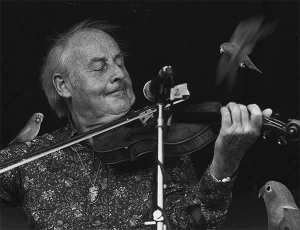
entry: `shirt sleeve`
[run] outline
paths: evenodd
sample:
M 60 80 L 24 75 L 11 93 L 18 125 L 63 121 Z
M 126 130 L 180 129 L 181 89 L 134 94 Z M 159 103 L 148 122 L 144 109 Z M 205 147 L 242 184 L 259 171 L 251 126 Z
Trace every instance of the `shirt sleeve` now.
M 0 206 L 1 208 L 9 206 L 20 206 L 21 204 L 20 188 L 21 184 L 20 181 L 21 179 L 19 175 L 20 174 L 18 166 L 17 168 L 15 168 L 0 174 Z M 3 163 L 11 159 L 24 155 L 26 152 L 26 144 L 24 143 L 20 143 L 22 144 L 18 144 L 11 146 L 10 146 L 0 151 L 0 163 Z
M 213 178 L 209 172 L 209 166 L 199 181 L 189 156 L 186 155 L 181 157 L 179 161 L 175 164 L 174 168 L 171 168 L 166 165 L 166 170 L 168 174 L 167 188 L 165 190 L 165 209 L 169 217 L 169 219 L 173 229 L 192 229 L 196 227 L 194 220 L 188 211 L 188 207 L 196 205 L 201 206 L 201 211 L 205 219 L 207 229 L 219 229 L 226 217 L 227 212 L 232 199 L 232 190 L 235 179 L 225 182 L 218 182 Z
M 22 186 L 26 186 L 26 177 L 22 177 L 22 168 L 30 164 L 35 164 L 35 162 L 31 162 L 24 165 L 20 166 L 0 174 L 0 207 L 13 206 L 18 206 L 22 205 L 23 195 L 22 190 L 23 192 Z M 34 139 L 29 142 L 18 143 L 1 150 L 0 153 L 0 163 L 4 163 L 12 159 L 23 156 L 32 152 L 38 150 L 47 146 L 55 141 L 51 135 L 46 134 L 42 136 L 38 136 Z
M 209 172 L 209 166 L 205 172 L 200 181 L 196 186 L 199 190 L 199 194 L 201 201 L 201 212 L 203 213 L 206 223 L 206 229 L 219 229 L 224 221 L 230 204 L 232 200 L 232 189 L 235 181 L 235 177 L 229 181 L 225 182 L 218 182 L 213 178 Z

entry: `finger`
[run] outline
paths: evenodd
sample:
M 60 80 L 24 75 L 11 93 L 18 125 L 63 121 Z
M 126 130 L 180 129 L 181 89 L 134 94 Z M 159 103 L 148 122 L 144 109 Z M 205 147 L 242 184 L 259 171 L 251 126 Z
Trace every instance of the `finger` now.
M 239 106 L 241 113 L 241 118 L 243 126 L 249 126 L 250 124 L 249 117 L 249 113 L 247 107 L 245 105 L 239 104 Z
M 262 111 L 263 116 L 268 117 L 268 118 L 271 117 L 271 116 L 273 112 L 270 108 L 266 109 Z
M 222 127 L 225 127 L 226 128 L 231 126 L 232 124 L 231 115 L 229 109 L 226 107 L 222 107 L 221 110 L 222 120 L 221 118 Z
M 251 126 L 254 128 L 258 128 L 259 130 L 262 124 L 262 113 L 259 107 L 255 104 L 251 104 L 247 106 L 247 107 L 250 112 L 250 120 Z
M 239 107 L 236 103 L 232 102 L 231 102 L 226 106 L 229 108 L 231 115 L 232 121 L 232 125 L 239 126 L 241 126 L 242 123 L 241 118 L 241 112 Z

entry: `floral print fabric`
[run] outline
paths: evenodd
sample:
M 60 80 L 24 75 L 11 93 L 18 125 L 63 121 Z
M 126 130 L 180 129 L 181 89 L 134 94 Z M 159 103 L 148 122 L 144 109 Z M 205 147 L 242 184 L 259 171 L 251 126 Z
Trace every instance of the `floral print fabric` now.
M 101 163 L 99 158 L 87 141 L 83 141 L 72 146 L 53 153 L 4 173 L 0 175 L 0 186 L 1 207 L 10 206 L 22 206 L 26 216 L 29 227 L 33 229 L 148 229 L 155 229 L 157 226 L 145 226 L 144 222 L 153 220 L 153 213 L 156 209 L 156 180 L 157 166 L 152 154 L 145 154 L 134 161 L 109 165 Z M 225 218 L 231 199 L 231 193 L 234 180 L 224 183 L 216 182 L 210 175 L 207 169 L 202 178 L 198 179 L 189 156 L 185 155 L 177 157 L 166 156 L 164 167 L 167 174 L 164 209 L 170 221 L 172 229 L 193 229 L 195 224 L 187 208 L 192 205 L 200 205 L 206 221 L 208 229 L 218 229 Z M 0 163 L 68 139 L 77 134 L 70 122 L 67 126 L 52 133 L 36 137 L 33 141 L 13 145 L 0 151 Z M 90 189 L 95 185 L 97 190 L 91 199 Z

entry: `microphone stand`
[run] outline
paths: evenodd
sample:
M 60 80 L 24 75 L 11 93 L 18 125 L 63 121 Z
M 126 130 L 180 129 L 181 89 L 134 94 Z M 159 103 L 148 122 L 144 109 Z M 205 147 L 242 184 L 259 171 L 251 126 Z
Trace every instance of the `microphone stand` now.
M 157 150 L 157 157 L 159 163 L 161 163 L 157 165 L 157 205 L 162 211 L 164 207 L 164 180 L 162 170 L 164 159 L 164 138 L 163 123 L 164 125 L 163 112 L 164 104 L 162 103 L 157 103 L 158 111 L 157 127 L 158 131 Z M 157 223 L 157 230 L 162 230 L 164 229 L 164 225 L 163 221 L 164 219 L 161 211 L 160 210 L 156 210 L 154 214 L 154 218 Z
M 163 167 L 164 159 L 164 109 L 166 102 L 168 96 L 170 96 L 170 91 L 171 87 L 174 87 L 173 72 L 171 66 L 167 66 L 163 68 L 164 73 L 168 74 L 168 80 L 163 81 L 158 84 L 155 93 L 155 100 L 157 108 L 157 115 L 158 113 L 157 122 L 157 164 L 157 207 L 158 209 L 153 212 L 153 217 L 154 221 L 150 221 L 145 223 L 146 225 L 151 224 L 157 224 L 157 230 L 162 230 L 166 229 L 169 224 L 167 216 L 164 216 L 164 190 L 165 186 L 164 181 Z M 165 221 L 167 224 L 166 226 Z
M 164 152 L 164 106 L 166 101 L 167 95 L 170 91 L 170 86 L 169 82 L 165 82 L 160 83 L 158 89 L 156 92 L 156 102 L 158 114 L 157 123 L 157 158 L 158 162 L 157 167 L 157 204 L 158 210 L 157 210 L 153 213 L 153 217 L 156 222 L 157 226 L 157 230 L 164 230 L 165 228 L 163 213 L 164 203 L 164 187 L 165 187 L 163 174 Z
M 143 223 L 146 225 L 152 225 L 156 224 L 157 228 L 157 230 L 162 230 L 166 229 L 166 227 L 164 223 L 163 211 L 164 205 L 164 186 L 165 188 L 163 173 L 162 169 L 164 160 L 164 132 L 163 127 L 164 123 L 163 114 L 164 103 L 163 102 L 159 102 L 157 103 L 156 103 L 158 115 L 157 122 L 157 127 L 158 131 L 157 136 L 157 158 L 158 162 L 157 167 L 157 205 L 158 209 L 153 212 L 153 220 L 155 221 L 150 221 Z

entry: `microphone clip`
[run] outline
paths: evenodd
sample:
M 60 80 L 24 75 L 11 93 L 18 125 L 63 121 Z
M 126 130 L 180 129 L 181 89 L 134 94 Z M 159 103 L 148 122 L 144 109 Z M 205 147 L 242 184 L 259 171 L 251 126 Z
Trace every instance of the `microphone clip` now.
M 157 103 L 161 103 L 165 104 L 166 101 L 169 97 L 170 99 L 170 93 L 171 89 L 174 85 L 173 75 L 173 71 L 171 66 L 164 66 L 159 72 L 158 77 L 151 81 L 151 82 L 149 86 L 150 93 L 151 91 L 154 96 L 154 102 Z

